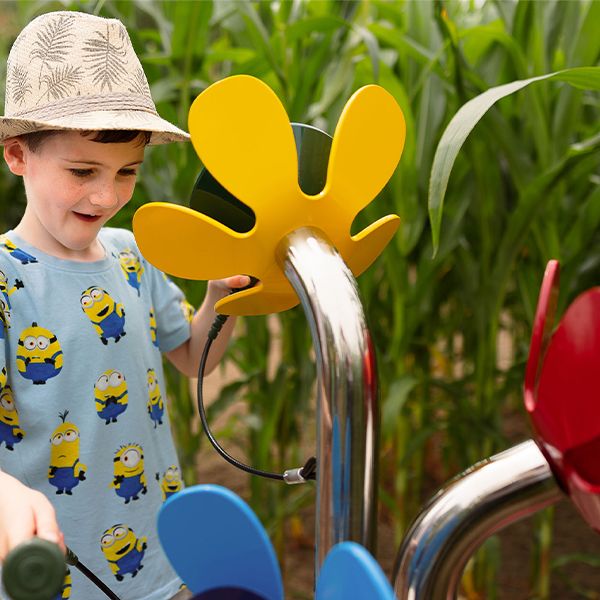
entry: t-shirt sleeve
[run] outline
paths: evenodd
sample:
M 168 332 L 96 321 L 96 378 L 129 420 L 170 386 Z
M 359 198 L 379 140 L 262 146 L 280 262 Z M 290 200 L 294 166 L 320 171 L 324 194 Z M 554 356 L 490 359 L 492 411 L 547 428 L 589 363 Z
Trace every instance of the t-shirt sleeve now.
M 154 334 L 157 338 L 153 341 L 163 353 L 170 352 L 187 341 L 191 335 L 191 322 L 194 312 L 193 307 L 188 303 L 182 290 L 160 270 L 155 267 L 145 259 L 137 246 L 133 233 L 129 230 L 108 228 L 106 232 L 114 245 L 117 252 L 125 248 L 133 251 L 139 259 L 143 268 L 142 281 L 146 281 L 149 289 L 151 301 L 151 328 L 155 328 Z
M 164 274 L 144 260 L 150 282 L 153 310 L 156 321 L 158 348 L 164 353 L 174 350 L 189 339 L 191 335 L 191 318 L 193 310 L 179 287 Z

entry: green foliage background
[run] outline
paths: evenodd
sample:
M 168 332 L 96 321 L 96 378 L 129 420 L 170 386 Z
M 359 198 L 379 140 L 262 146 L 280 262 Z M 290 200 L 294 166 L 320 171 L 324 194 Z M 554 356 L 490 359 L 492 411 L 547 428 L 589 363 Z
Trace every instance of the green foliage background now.
M 389 185 L 357 219 L 356 228 L 392 211 L 402 216 L 402 226 L 390 246 L 359 282 L 378 355 L 382 408 L 381 498 L 384 510 L 393 517 L 398 540 L 426 496 L 444 480 L 479 459 L 508 446 L 504 416 L 522 413 L 521 387 L 538 287 L 548 258 L 558 258 L 562 266 L 561 308 L 581 291 L 598 283 L 600 268 L 600 193 L 598 71 L 577 72 L 575 86 L 547 79 L 508 96 L 487 110 L 462 147 L 454 141 L 457 160 L 433 159 L 444 130 L 461 106 L 491 87 L 568 68 L 598 65 L 600 54 L 600 1 L 406 1 L 284 0 L 279 2 L 118 0 L 6 2 L 0 4 L 0 70 L 5 70 L 5 55 L 20 28 L 39 13 L 68 8 L 119 18 L 125 23 L 140 56 L 161 115 L 184 127 L 190 101 L 209 84 L 231 74 L 246 73 L 262 78 L 277 92 L 293 121 L 309 123 L 332 133 L 343 105 L 358 87 L 376 81 L 393 94 L 406 114 L 408 134 L 403 159 Z M 254 464 L 279 470 L 302 460 L 314 436 L 305 426 L 314 411 L 314 376 L 309 331 L 299 309 L 277 316 L 275 328 L 263 318 L 248 319 L 228 355 L 241 372 L 210 407 L 213 419 L 241 394 L 248 404 L 248 414 L 220 432 L 242 448 Z M 133 211 L 146 201 L 163 200 L 185 203 L 200 166 L 190 144 L 149 149 L 133 201 L 115 219 L 113 225 L 129 227 Z M 284 549 L 282 523 L 302 505 L 312 501 L 312 492 L 289 489 L 252 479 L 249 500 L 272 531 L 280 551 Z M 194 412 L 186 381 L 169 369 L 175 430 L 188 482 L 193 482 L 200 437 L 189 428 Z M 464 592 L 470 597 L 496 597 L 493 570 L 498 554 L 493 539 L 464 577 Z M 22 185 L 3 168 L 0 172 L 0 229 L 15 225 L 24 204 Z M 546 598 L 549 592 L 547 553 L 551 540 L 544 534 L 531 593 Z M 199 304 L 204 287 L 182 282 L 191 302 Z M 428 196 L 438 245 L 435 254 L 427 216 Z M 267 360 L 277 342 L 282 359 L 270 370 Z M 540 527 L 550 530 L 551 513 L 546 514 Z M 471 104 L 466 119 L 475 125 L 475 109 Z M 445 190 L 443 170 L 452 171 Z

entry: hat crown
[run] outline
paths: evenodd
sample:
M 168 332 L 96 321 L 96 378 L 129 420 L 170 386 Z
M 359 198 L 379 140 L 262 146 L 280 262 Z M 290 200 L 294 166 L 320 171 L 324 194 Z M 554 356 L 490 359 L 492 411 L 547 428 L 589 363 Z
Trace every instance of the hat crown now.
M 189 140 L 189 134 L 160 117 L 153 102 L 147 80 L 126 29 L 119 20 L 105 18 L 74 11 L 59 11 L 44 14 L 31 21 L 18 36 L 10 52 L 7 64 L 7 75 L 4 116 L 0 117 L 0 145 L 13 137 L 36 131 L 49 130 L 130 130 L 151 132 L 150 145 Z
M 112 104 L 119 107 L 124 102 L 137 109 L 156 113 L 145 74 L 131 43 L 127 30 L 119 20 L 105 18 L 73 11 L 62 11 L 43 14 L 32 21 L 24 28 L 15 41 L 8 57 L 5 105 L 5 117 L 27 118 L 48 116 L 49 111 L 54 115 L 70 115 L 93 109 L 95 104 L 101 104 L 106 109 Z

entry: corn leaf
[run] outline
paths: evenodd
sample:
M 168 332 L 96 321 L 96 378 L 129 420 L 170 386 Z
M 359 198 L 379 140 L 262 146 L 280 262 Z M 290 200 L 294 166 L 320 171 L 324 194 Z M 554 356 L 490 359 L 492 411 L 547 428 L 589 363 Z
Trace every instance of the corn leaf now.
M 475 126 L 491 107 L 498 101 L 534 83 L 547 80 L 565 82 L 577 88 L 584 89 L 600 90 L 600 67 L 579 67 L 517 81 L 491 88 L 463 105 L 452 119 L 445 130 L 436 149 L 429 181 L 429 198 L 428 205 L 432 234 L 434 254 L 438 251 L 444 199 L 450 175 L 457 156 L 466 139 Z

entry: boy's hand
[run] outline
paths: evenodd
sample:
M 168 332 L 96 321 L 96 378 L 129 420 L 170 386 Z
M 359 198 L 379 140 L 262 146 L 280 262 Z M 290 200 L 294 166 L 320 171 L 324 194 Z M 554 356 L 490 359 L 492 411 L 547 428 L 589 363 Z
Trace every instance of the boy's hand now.
M 215 320 L 214 304 L 231 293 L 256 283 L 257 280 L 247 275 L 237 275 L 227 278 L 209 281 L 206 294 L 202 305 L 193 317 L 191 327 L 191 337 L 177 348 L 166 353 L 167 357 L 178 370 L 189 377 L 196 377 L 198 373 L 198 366 L 211 327 Z M 207 360 L 205 373 L 208 374 L 213 370 L 223 354 L 235 322 L 235 318 L 229 318 L 227 322 L 223 327 L 220 334 L 213 344 Z
M 246 275 L 237 275 L 228 278 L 217 280 L 212 280 L 208 282 L 208 291 L 215 293 L 215 292 L 224 297 L 232 291 L 248 286 L 251 281 L 250 277 Z
M 58 544 L 64 553 L 65 548 L 63 535 L 58 526 L 54 509 L 49 501 L 43 494 L 25 486 L 16 479 L 4 472 L 0 472 L 0 562 L 4 560 L 9 551 L 20 543 L 36 536 Z

